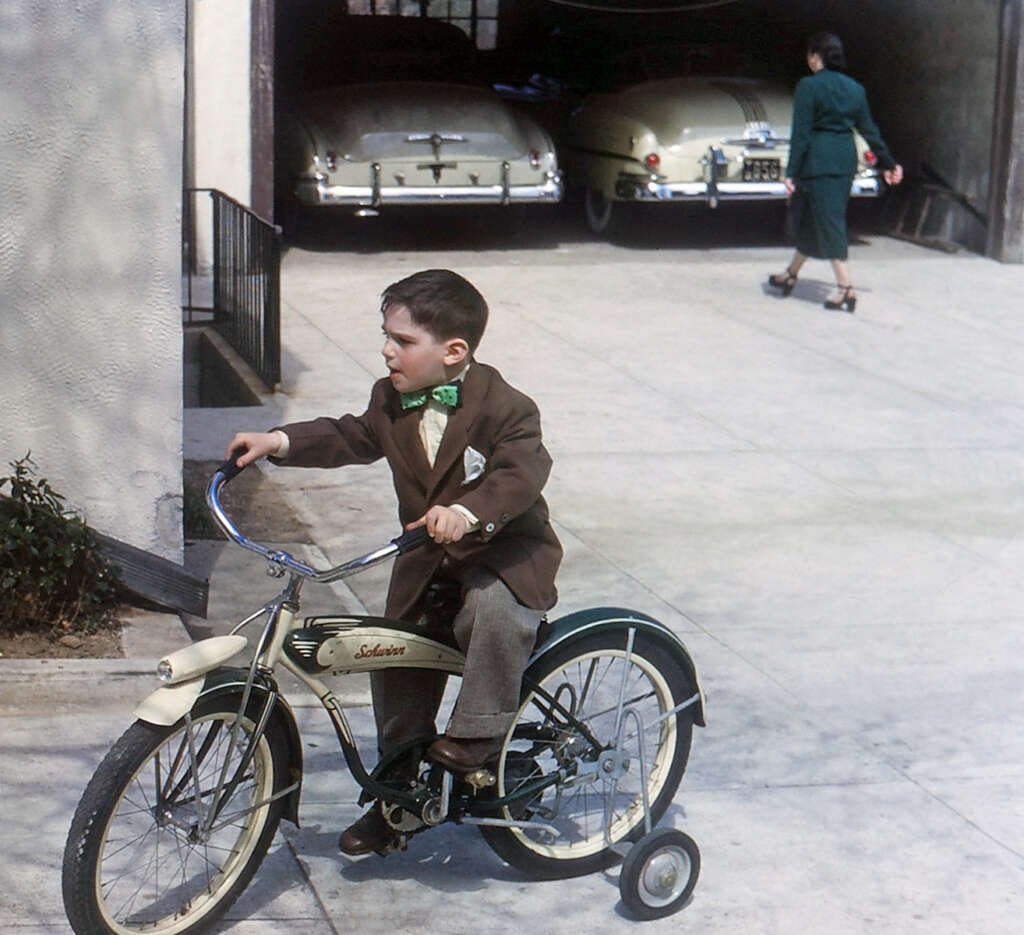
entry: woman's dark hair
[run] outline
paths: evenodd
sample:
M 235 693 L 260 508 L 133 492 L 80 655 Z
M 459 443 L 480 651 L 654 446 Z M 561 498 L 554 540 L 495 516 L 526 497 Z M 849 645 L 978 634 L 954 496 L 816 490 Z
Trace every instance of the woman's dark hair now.
M 461 337 L 468 345 L 471 353 L 477 348 L 486 326 L 488 315 L 487 303 L 477 289 L 465 279 L 452 271 L 444 269 L 432 269 L 416 273 L 387 287 L 382 296 L 381 313 L 386 314 L 393 306 L 405 306 L 413 322 L 426 330 L 438 341 Z
M 818 32 L 810 37 L 807 44 L 807 53 L 819 55 L 825 67 L 831 70 L 844 70 L 847 64 L 845 54 L 841 40 L 835 34 L 828 32 Z

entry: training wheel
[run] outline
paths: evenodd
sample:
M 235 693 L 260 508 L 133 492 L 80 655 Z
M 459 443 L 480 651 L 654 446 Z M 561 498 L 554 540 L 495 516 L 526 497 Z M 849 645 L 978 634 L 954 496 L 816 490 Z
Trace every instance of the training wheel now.
M 619 882 L 620 894 L 625 905 L 637 919 L 648 920 L 664 917 L 677 911 L 689 898 L 696 884 L 700 868 L 700 855 L 696 842 L 684 832 L 671 828 L 660 828 L 652 831 L 639 840 L 629 851 L 622 864 Z

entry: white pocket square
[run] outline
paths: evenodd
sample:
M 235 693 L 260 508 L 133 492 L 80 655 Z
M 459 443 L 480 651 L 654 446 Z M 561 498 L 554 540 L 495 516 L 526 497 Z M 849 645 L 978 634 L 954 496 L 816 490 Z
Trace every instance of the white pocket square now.
M 486 459 L 481 453 L 470 446 L 467 446 L 464 452 L 463 464 L 464 468 L 464 478 L 463 485 L 468 484 L 480 477 L 484 472 L 486 464 Z

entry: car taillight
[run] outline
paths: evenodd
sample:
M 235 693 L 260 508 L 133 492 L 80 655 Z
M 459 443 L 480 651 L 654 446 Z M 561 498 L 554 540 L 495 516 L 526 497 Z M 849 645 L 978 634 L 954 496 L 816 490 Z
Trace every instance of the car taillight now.
M 650 153 L 645 157 L 644 162 L 647 167 L 652 171 L 657 169 L 660 164 L 660 156 L 656 153 Z
M 335 171 L 337 167 L 337 154 L 333 151 L 326 151 L 325 158 L 326 165 L 329 171 Z
M 536 150 L 531 150 L 529 154 L 529 161 L 532 168 L 536 169 L 540 167 L 541 163 L 541 153 Z
M 870 150 L 866 150 L 863 155 L 865 161 L 867 165 L 872 166 L 876 164 L 877 160 L 877 156 Z

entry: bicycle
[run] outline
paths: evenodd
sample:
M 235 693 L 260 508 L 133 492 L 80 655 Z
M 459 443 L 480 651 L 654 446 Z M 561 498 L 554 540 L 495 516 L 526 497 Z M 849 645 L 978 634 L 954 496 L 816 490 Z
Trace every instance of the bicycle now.
M 428 638 L 415 626 L 379 617 L 347 615 L 298 618 L 303 582 L 329 583 L 365 570 L 427 541 L 422 528 L 397 536 L 387 546 L 323 571 L 246 538 L 220 505 L 220 490 L 241 470 L 228 460 L 213 474 L 206 500 L 216 523 L 233 543 L 263 556 L 286 583 L 278 595 L 224 635 L 205 639 L 168 654 L 156 668 L 162 685 L 140 703 L 133 723 L 104 757 L 82 795 L 69 831 L 63 862 L 63 897 L 68 918 L 77 935 L 182 935 L 199 932 L 220 917 L 251 882 L 283 818 L 298 825 L 303 750 L 296 721 L 273 676 L 280 665 L 316 693 L 332 723 L 346 764 L 362 790 L 360 804 L 377 799 L 401 849 L 415 835 L 448 821 L 476 825 L 495 854 L 529 876 L 552 880 L 595 872 L 625 855 L 618 882 L 623 901 L 636 917 L 650 920 L 676 911 L 689 899 L 699 875 L 700 851 L 691 837 L 674 828 L 651 829 L 670 805 L 688 761 L 693 724 L 704 726 L 704 701 L 693 660 L 680 640 L 664 625 L 643 613 L 615 608 L 589 608 L 543 624 L 524 679 L 520 706 L 494 766 L 458 776 L 422 756 L 434 737 L 425 737 L 392 752 L 367 771 L 344 709 L 325 679 L 392 666 L 436 668 L 458 676 L 465 658 L 455 646 Z M 266 619 L 248 666 L 228 664 L 249 645 L 241 630 L 262 618 Z

